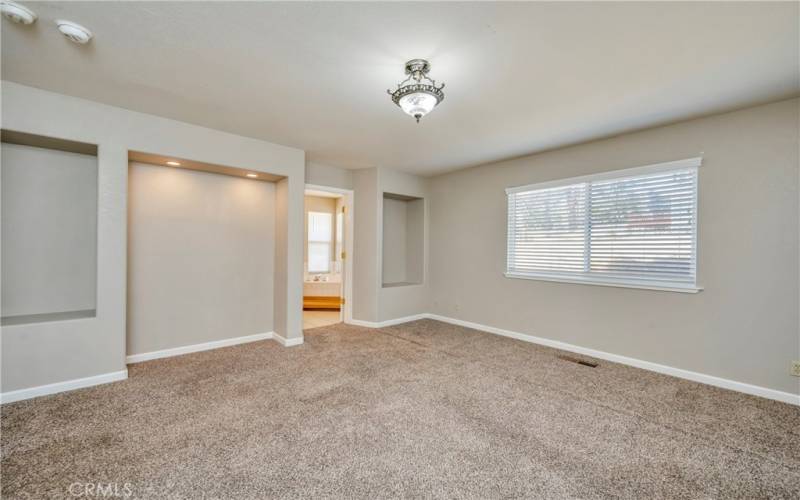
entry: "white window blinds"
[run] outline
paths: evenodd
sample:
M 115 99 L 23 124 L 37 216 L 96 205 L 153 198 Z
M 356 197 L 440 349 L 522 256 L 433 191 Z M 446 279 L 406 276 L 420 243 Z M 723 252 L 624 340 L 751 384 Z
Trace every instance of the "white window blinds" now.
M 701 158 L 685 160 L 547 183 L 508 189 L 508 237 L 507 276 L 512 277 L 658 288 L 696 290 L 697 169 Z
M 308 211 L 308 242 L 307 271 L 310 273 L 326 273 L 330 272 L 332 232 L 333 231 L 332 222 L 332 213 L 313 212 Z

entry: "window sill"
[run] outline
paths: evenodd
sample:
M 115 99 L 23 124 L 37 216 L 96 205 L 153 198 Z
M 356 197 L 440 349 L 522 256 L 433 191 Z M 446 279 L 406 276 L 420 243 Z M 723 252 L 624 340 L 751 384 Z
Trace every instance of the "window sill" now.
M 667 285 L 654 282 L 641 282 L 607 279 L 603 279 L 583 277 L 567 277 L 547 275 L 525 274 L 505 272 L 505 277 L 515 279 L 522 279 L 577 284 L 581 284 L 614 287 L 644 289 L 648 290 L 663 291 L 685 293 L 699 293 L 704 288 L 693 285 Z

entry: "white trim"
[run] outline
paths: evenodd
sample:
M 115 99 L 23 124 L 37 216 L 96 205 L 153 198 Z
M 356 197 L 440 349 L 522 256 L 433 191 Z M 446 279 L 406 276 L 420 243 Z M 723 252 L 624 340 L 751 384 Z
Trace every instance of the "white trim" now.
M 7 392 L 0 394 L 0 404 L 10 403 L 42 396 L 64 392 L 109 383 L 124 380 L 128 378 L 128 373 L 127 368 L 124 370 L 76 379 Z
M 358 320 L 352 320 L 349 324 L 371 328 L 379 328 L 427 318 L 519 340 L 626 365 L 675 377 L 734 391 L 800 406 L 800 394 L 794 394 L 687 370 L 601 351 L 553 340 L 471 322 L 430 313 L 425 313 L 379 322 L 373 322 Z
M 283 346 L 286 347 L 298 346 L 304 343 L 304 337 L 300 337 L 292 338 L 288 339 L 276 333 L 274 333 L 272 337 L 273 339 Z
M 426 318 L 486 332 L 527 342 L 533 343 L 639 368 L 726 389 L 800 406 L 800 395 L 785 392 L 655 363 L 578 346 L 562 342 L 430 313 L 424 313 L 415 315 L 378 322 L 372 322 L 352 319 L 348 324 L 372 328 L 381 328 Z M 8 392 L 0 394 L 0 403 L 4 404 L 31 398 L 128 379 L 128 369 L 116 372 Z M 269 333 L 237 338 L 218 342 L 227 342 L 261 336 L 265 339 L 272 338 L 286 347 L 303 344 L 303 338 L 286 339 L 270 331 Z M 154 354 L 178 350 L 174 349 L 149 354 Z
M 355 319 L 352 319 L 346 323 L 348 324 L 370 328 L 381 328 L 395 325 L 418 320 L 429 318 L 430 314 L 425 313 L 418 314 L 379 322 L 374 322 Z
M 378 323 L 374 322 L 367 321 L 355 319 L 350 319 L 349 321 L 345 321 L 346 324 L 363 327 L 370 328 L 379 328 Z
M 659 364 L 651 362 L 582 347 L 566 343 L 462 320 L 447 317 L 434 314 L 427 314 L 426 317 L 432 319 L 523 341 L 542 345 L 634 367 L 718 387 L 800 406 L 800 395 L 771 389 L 700 373 Z
M 274 332 L 268 332 L 252 335 L 232 338 L 185 346 L 138 354 L 128 355 L 126 358 L 126 363 L 131 364 L 157 359 L 170 357 L 220 348 L 232 346 L 245 343 L 269 339 L 273 338 Z
M 542 281 L 594 285 L 612 287 L 630 288 L 687 293 L 697 293 L 704 288 L 691 284 L 685 284 L 677 283 L 668 285 L 664 282 L 652 281 L 627 280 L 621 279 L 617 280 L 610 278 L 577 275 L 575 276 L 563 276 L 543 274 L 504 272 L 505 278 L 535 280 Z
M 701 166 L 703 157 L 694 157 L 685 159 L 648 165 L 637 167 L 621 169 L 575 177 L 565 178 L 549 181 L 506 188 L 506 194 L 511 194 L 538 189 L 549 188 L 594 181 L 614 179 L 623 179 L 627 177 L 632 177 L 644 174 L 672 170 L 687 169 Z

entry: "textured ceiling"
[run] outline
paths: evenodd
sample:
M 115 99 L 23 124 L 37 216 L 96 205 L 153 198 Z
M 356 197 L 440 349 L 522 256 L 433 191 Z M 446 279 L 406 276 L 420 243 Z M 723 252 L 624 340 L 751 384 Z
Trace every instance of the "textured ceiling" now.
M 339 3 L 23 2 L 39 14 L 39 21 L 28 28 L 2 20 L 2 77 L 11 81 L 304 149 L 310 160 L 350 168 L 385 166 L 427 175 L 709 113 L 796 95 L 800 92 L 798 3 Z M 403 62 L 417 56 L 432 61 L 432 77 L 447 84 L 445 101 L 418 125 L 393 105 L 385 91 L 403 78 Z M 52 22 L 61 17 L 86 25 L 96 37 L 87 47 L 70 43 L 57 32 Z

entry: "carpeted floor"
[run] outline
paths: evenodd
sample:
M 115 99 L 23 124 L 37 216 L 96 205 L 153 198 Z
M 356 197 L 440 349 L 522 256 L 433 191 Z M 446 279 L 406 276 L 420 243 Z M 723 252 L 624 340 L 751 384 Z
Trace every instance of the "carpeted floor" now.
M 605 362 L 593 368 L 558 359 L 558 351 L 430 320 L 376 330 L 340 325 L 306 331 L 306 344 L 286 349 L 271 340 L 129 366 L 128 381 L 2 406 L 2 498 L 75 498 L 68 488 L 76 483 L 117 484 L 121 496 L 125 482 L 135 498 L 288 498 L 311 497 L 358 498 L 419 497 L 478 498 L 800 498 L 800 408 Z

